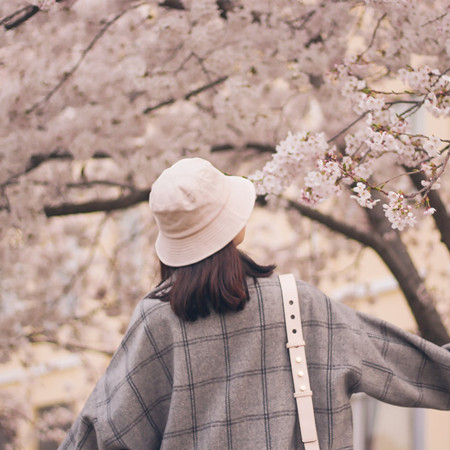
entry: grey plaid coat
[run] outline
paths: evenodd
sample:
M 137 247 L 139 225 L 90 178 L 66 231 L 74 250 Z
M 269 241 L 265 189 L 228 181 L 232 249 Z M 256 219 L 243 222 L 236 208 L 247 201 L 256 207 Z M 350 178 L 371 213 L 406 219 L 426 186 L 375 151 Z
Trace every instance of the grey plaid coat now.
M 183 322 L 173 314 L 169 304 L 147 298 L 138 304 L 122 343 L 60 448 L 107 449 L 294 449 L 303 449 L 297 418 L 287 348 L 280 287 L 277 276 L 249 283 L 251 297 L 243 312 L 215 314 L 192 323 Z M 352 449 L 352 420 L 349 400 L 353 393 L 364 392 L 385 402 L 403 406 L 450 409 L 450 352 L 382 321 L 357 312 L 341 304 L 330 301 L 322 292 L 298 280 L 304 334 L 319 441 L 322 449 Z

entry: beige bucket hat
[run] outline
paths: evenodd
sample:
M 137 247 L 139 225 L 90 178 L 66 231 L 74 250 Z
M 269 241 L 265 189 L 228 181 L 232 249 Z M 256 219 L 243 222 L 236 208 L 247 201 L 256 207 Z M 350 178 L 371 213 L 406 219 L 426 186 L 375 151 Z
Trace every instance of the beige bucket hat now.
M 159 232 L 155 246 L 159 259 L 168 266 L 178 267 L 196 263 L 220 250 L 233 240 L 246 224 L 254 207 L 256 195 L 252 182 L 242 177 L 224 175 L 209 162 L 200 158 L 187 158 L 179 161 L 164 171 L 153 184 L 149 199 L 149 204 L 159 228 Z

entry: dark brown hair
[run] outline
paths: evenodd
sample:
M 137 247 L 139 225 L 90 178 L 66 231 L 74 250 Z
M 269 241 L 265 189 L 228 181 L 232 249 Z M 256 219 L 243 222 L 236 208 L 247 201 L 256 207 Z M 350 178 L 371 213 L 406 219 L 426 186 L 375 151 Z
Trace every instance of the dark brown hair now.
M 207 317 L 210 313 L 210 308 L 217 312 L 234 311 L 242 310 L 249 299 L 249 295 L 246 277 L 258 278 L 271 276 L 276 265 L 263 266 L 258 264 L 247 255 L 237 249 L 232 241 L 226 247 L 210 256 L 196 263 L 180 267 L 171 267 L 160 262 L 161 281 L 157 288 L 146 297 L 148 297 L 170 302 L 172 309 L 177 316 L 188 321 L 194 321 L 201 317 Z

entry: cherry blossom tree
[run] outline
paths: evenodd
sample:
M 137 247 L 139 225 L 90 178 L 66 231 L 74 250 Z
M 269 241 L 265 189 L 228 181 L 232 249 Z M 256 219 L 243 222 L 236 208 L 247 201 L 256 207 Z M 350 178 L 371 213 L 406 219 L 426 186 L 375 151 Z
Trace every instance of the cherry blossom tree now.
M 0 116 L 0 154 L 1 362 L 16 358 L 25 366 L 32 360 L 31 346 L 44 342 L 76 352 L 93 351 L 110 356 L 135 303 L 155 282 L 151 251 L 156 231 L 145 204 L 154 179 L 162 170 L 183 156 L 206 156 L 224 170 L 249 176 L 257 187 L 260 205 L 287 210 L 301 241 L 303 216 L 344 238 L 374 250 L 394 275 L 417 321 L 419 333 L 440 345 L 449 341 L 449 306 L 446 285 L 437 290 L 419 270 L 412 255 L 416 241 L 430 243 L 430 255 L 438 247 L 450 253 L 449 181 L 446 173 L 450 152 L 450 8 L 446 0 L 281 0 L 264 2 L 253 0 L 96 0 L 3 0 L 0 4 L 0 95 L 3 112 Z M 115 339 L 111 337 L 111 325 L 104 327 L 105 316 L 124 317 L 117 323 Z M 432 222 L 437 233 L 429 236 L 409 232 Z M 16 433 L 8 415 L 8 427 L 1 425 L 11 437 Z M 448 267 L 442 267 L 440 278 L 448 281 Z M 440 124 L 440 131 L 433 129 L 431 117 Z
M 3 361 L 29 343 L 52 342 L 72 350 L 96 350 L 110 355 L 111 347 L 92 347 L 82 339 L 84 325 L 101 329 L 102 315 L 127 313 L 149 284 L 151 239 L 155 233 L 145 206 L 154 178 L 165 168 L 183 156 L 201 156 L 221 164 L 229 173 L 243 170 L 257 184 L 260 204 L 270 203 L 298 213 L 349 239 L 374 249 L 396 278 L 424 336 L 440 345 L 450 340 L 444 317 L 448 312 L 448 299 L 440 303 L 415 266 L 403 236 L 410 228 L 432 219 L 442 241 L 434 244 L 450 249 L 449 189 L 445 175 L 450 155 L 448 133 L 429 132 L 423 123 L 433 117 L 448 125 L 450 110 L 450 10 L 446 0 L 415 1 L 397 0 L 281 0 L 264 2 L 252 0 L 99 0 L 94 3 L 87 0 L 3 0 L 0 5 L 0 93 L 3 112 L 0 116 L 0 182 L 2 326 L 1 352 Z M 88 313 L 81 313 L 76 299 L 82 294 L 90 299 Z M 107 246 L 114 240 L 114 251 Z

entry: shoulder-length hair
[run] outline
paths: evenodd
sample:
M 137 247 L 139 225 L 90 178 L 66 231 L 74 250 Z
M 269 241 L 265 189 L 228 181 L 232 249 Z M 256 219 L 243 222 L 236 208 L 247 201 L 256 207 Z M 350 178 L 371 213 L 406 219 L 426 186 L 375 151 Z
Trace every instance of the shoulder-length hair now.
M 275 265 L 260 266 L 247 255 L 237 249 L 232 241 L 227 246 L 210 256 L 196 263 L 180 267 L 172 267 L 160 262 L 160 269 L 161 281 L 155 290 L 147 296 L 169 302 L 172 309 L 177 316 L 186 321 L 194 321 L 201 317 L 207 317 L 210 313 L 210 308 L 219 313 L 242 310 L 249 299 L 249 295 L 247 283 L 247 276 L 255 280 L 260 277 L 268 277 L 274 272 Z

